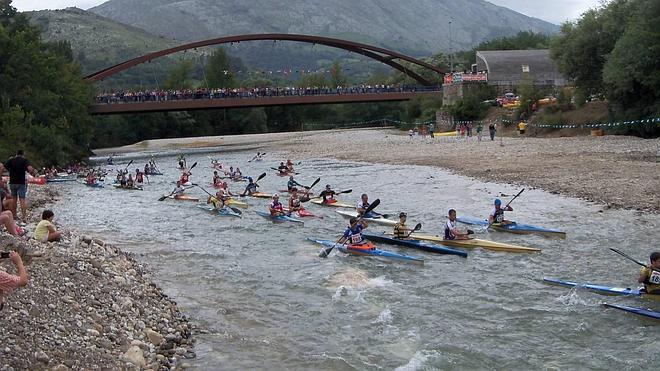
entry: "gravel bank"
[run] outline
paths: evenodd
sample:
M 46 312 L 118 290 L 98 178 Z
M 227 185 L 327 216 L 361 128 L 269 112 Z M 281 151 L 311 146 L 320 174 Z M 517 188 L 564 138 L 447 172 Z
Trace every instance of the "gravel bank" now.
M 27 263 L 29 283 L 9 297 L 0 315 L 0 370 L 25 369 L 169 369 L 186 367 L 185 359 L 194 357 L 191 328 L 186 319 L 179 311 L 175 302 L 166 296 L 149 278 L 146 268 L 130 255 L 97 239 L 81 236 L 73 232 L 66 232 L 61 243 L 40 243 L 33 239 L 17 238 L 3 233 L 0 237 L 0 250 L 17 249 Z M 30 195 L 33 206 L 32 219 L 26 228 L 33 232 L 43 207 L 55 196 L 48 187 L 30 187 Z M 14 274 L 14 269 L 8 259 L 3 259 L 0 267 Z

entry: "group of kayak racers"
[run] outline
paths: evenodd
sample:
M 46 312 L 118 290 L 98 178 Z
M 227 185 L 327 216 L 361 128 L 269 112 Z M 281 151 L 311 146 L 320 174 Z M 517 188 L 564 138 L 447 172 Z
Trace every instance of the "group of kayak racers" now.
M 272 199 L 268 206 L 268 210 L 271 216 L 290 215 L 294 212 L 304 211 L 303 203 L 310 200 L 310 189 L 297 182 L 294 177 L 293 162 L 287 159 L 286 165 L 283 161 L 277 169 L 281 175 L 289 175 L 287 186 L 289 197 L 286 206 L 281 202 L 279 194 L 272 195 Z M 371 205 L 367 194 L 362 194 L 355 208 L 358 216 L 350 218 L 349 223 L 338 243 L 347 245 L 353 249 L 373 249 L 374 245 L 367 241 L 361 233 L 368 227 L 368 222 L 364 218 L 378 218 L 384 216 L 372 210 L 367 212 Z M 644 284 L 647 293 L 660 294 L 660 252 L 653 252 L 650 257 L 650 264 L 642 269 L 637 282 Z M 213 172 L 213 184 L 217 189 L 215 195 L 208 197 L 207 202 L 217 210 L 227 207 L 227 203 L 234 195 L 229 189 L 227 183 L 218 175 L 218 171 Z M 448 240 L 469 240 L 474 233 L 471 229 L 463 230 L 457 226 L 456 210 L 449 209 L 444 227 L 443 239 Z M 498 197 L 493 204 L 493 208 L 489 215 L 488 220 L 489 225 L 496 223 L 502 225 L 514 223 L 504 218 L 504 212 L 514 211 L 509 204 L 502 206 L 502 202 Z M 404 211 L 399 215 L 399 220 L 393 227 L 394 238 L 401 239 L 407 239 L 414 230 L 406 225 L 407 215 Z M 173 192 L 176 195 L 181 195 L 190 187 L 189 178 L 191 174 L 190 170 L 184 167 L 181 176 Z M 330 184 L 326 184 L 324 189 L 315 197 L 320 199 L 322 204 L 331 204 L 337 202 L 336 198 L 337 192 L 333 190 Z M 258 192 L 258 185 L 252 177 L 246 177 L 248 183 L 240 196 L 249 196 Z M 179 158 L 179 164 L 185 166 L 185 159 Z M 136 183 L 141 172 L 137 169 L 135 179 Z M 233 175 L 237 172 L 231 171 L 224 174 Z M 127 183 L 133 178 L 129 175 Z M 234 176 L 230 176 L 231 180 L 236 180 Z

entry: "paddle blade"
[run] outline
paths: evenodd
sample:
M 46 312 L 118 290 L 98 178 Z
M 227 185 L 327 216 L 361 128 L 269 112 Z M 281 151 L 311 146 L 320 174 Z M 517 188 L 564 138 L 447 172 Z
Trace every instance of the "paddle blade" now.
M 238 214 L 242 215 L 242 211 L 234 207 L 230 206 L 228 206 L 232 211 Z
M 159 201 L 163 201 L 169 196 L 162 196 L 157 200 Z
M 349 190 L 340 191 L 342 192 L 338 192 L 335 194 L 347 194 L 352 193 L 352 189 L 347 189 Z
M 381 200 L 377 199 L 372 203 L 370 205 L 365 211 L 363 215 L 367 214 L 374 210 L 380 203 L 380 201 Z
M 417 231 L 421 229 L 422 227 L 422 225 L 423 224 L 419 223 L 414 227 L 414 231 Z
M 310 187 L 306 189 L 310 189 L 312 188 L 320 182 L 321 178 L 320 177 L 316 179 L 312 184 L 313 185 L 308 186 Z
M 197 162 L 193 163 L 193 164 L 189 169 L 189 171 L 193 169 L 197 164 Z
M 263 173 L 259 176 L 255 182 L 255 183 L 259 181 L 264 178 L 267 174 L 265 172 Z

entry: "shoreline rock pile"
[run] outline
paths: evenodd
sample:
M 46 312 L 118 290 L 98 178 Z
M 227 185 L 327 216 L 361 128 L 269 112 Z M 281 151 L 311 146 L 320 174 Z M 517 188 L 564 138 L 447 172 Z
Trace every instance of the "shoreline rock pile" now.
M 0 236 L 0 250 L 16 249 L 25 259 L 29 276 L 28 285 L 14 293 L 6 300 L 5 308 L 0 313 L 0 370 L 25 369 L 129 369 L 133 368 L 156 369 L 187 368 L 186 360 L 195 357 L 191 326 L 172 300 L 154 283 L 148 279 L 146 268 L 131 255 L 101 241 L 67 232 L 61 242 L 44 243 L 6 235 Z M 44 205 L 43 198 L 52 199 L 53 192 L 46 189 L 31 190 L 31 198 L 40 193 L 33 205 Z M 0 266 L 14 273 L 10 261 L 4 260 Z M 28 229 L 34 230 L 34 226 L 29 224 Z

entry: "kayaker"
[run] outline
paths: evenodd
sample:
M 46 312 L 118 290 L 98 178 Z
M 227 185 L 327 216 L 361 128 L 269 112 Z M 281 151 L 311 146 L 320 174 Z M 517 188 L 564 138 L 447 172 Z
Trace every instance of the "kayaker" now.
M 207 200 L 207 204 L 211 203 L 216 210 L 219 210 L 225 208 L 228 197 L 224 194 L 224 190 L 218 190 L 220 191 L 216 192 L 215 196 L 209 196 Z
M 464 233 L 459 230 L 456 225 L 456 210 L 450 209 L 448 213 L 448 219 L 445 225 L 444 230 L 444 240 L 463 240 L 470 239 L 469 235 L 474 233 L 470 230 L 468 230 Z
M 141 172 L 139 168 L 136 169 L 135 182 L 139 184 L 143 184 L 144 182 L 144 173 Z
M 289 172 L 294 172 L 294 166 L 293 162 L 289 159 L 287 159 L 286 167 Z
M 189 171 L 186 171 L 182 173 L 180 180 L 181 183 L 185 185 L 186 184 L 189 182 L 189 177 L 193 174 Z
M 364 229 L 368 227 L 367 221 L 362 220 L 358 221 L 358 219 L 353 217 L 349 221 L 349 225 L 345 231 L 341 242 L 344 243 L 348 241 L 350 245 L 363 245 L 367 243 L 361 233 Z
M 86 179 L 86 183 L 89 185 L 93 185 L 96 184 L 96 179 L 94 171 L 90 171 L 87 175 Z
M 288 173 L 289 171 L 287 167 L 284 163 L 285 162 L 281 162 L 277 169 L 279 172 L 279 173 L 284 175 Z
M 187 168 L 186 165 L 186 160 L 184 155 L 182 153 L 178 158 L 179 169 L 183 170 Z
M 174 197 L 183 195 L 185 192 L 186 188 L 183 186 L 181 181 L 177 181 L 176 184 L 176 186 L 172 193 L 173 193 Z
M 298 191 L 296 187 L 294 187 L 290 189 L 291 193 L 289 199 L 289 211 L 290 213 L 299 211 L 304 209 L 301 204 L 300 197 L 298 193 Z
M 269 205 L 269 211 L 271 216 L 280 216 L 285 215 L 284 209 L 282 204 L 279 201 L 279 196 L 277 193 L 272 196 L 272 200 L 273 200 Z
M 134 188 L 134 180 L 132 176 L 132 174 L 129 174 L 127 179 L 125 187 L 128 188 Z
M 251 177 L 248 177 L 248 183 L 246 187 L 244 192 L 240 195 L 242 196 L 251 195 L 256 192 L 257 192 L 258 184 L 255 183 Z
M 360 216 L 365 212 L 367 208 L 369 208 L 370 204 L 368 201 L 368 195 L 366 194 L 362 194 L 361 196 L 361 200 L 357 203 L 356 207 L 356 211 L 357 211 L 359 216 Z M 367 215 L 364 216 L 369 217 L 378 217 L 381 215 L 380 214 L 373 211 L 372 211 Z
M 325 204 L 335 203 L 336 201 L 334 197 L 336 193 L 335 191 L 331 189 L 331 185 L 327 183 L 324 190 L 320 192 L 319 197 L 322 197 L 322 202 Z
M 294 180 L 294 176 L 290 176 L 288 181 L 287 184 L 288 191 L 291 192 L 293 188 L 297 187 L 296 186 L 302 187 L 304 186 L 298 183 L 298 182 Z
M 232 176 L 232 179 L 237 180 L 241 180 L 243 178 L 242 174 L 240 170 L 241 169 L 237 167 L 235 171 Z
M 504 219 L 504 211 L 513 211 L 512 207 L 508 204 L 505 209 L 501 207 L 502 202 L 498 197 L 494 202 L 494 206 L 495 206 L 494 210 L 490 213 L 489 218 L 489 224 L 498 223 L 502 225 L 511 224 L 512 222 Z
M 214 171 L 213 174 L 213 178 L 212 182 L 214 186 L 216 186 L 221 185 L 222 181 L 220 175 L 219 177 L 218 171 Z
M 650 255 L 650 264 L 646 267 L 642 268 L 638 280 L 639 283 L 643 283 L 645 287 L 645 291 L 650 294 L 660 294 L 660 252 L 656 251 Z
M 393 230 L 394 238 L 401 239 L 405 239 L 409 236 L 411 229 L 407 228 L 408 227 L 404 224 L 406 223 L 407 215 L 404 211 L 399 214 L 399 221 L 398 223 L 394 225 Z

